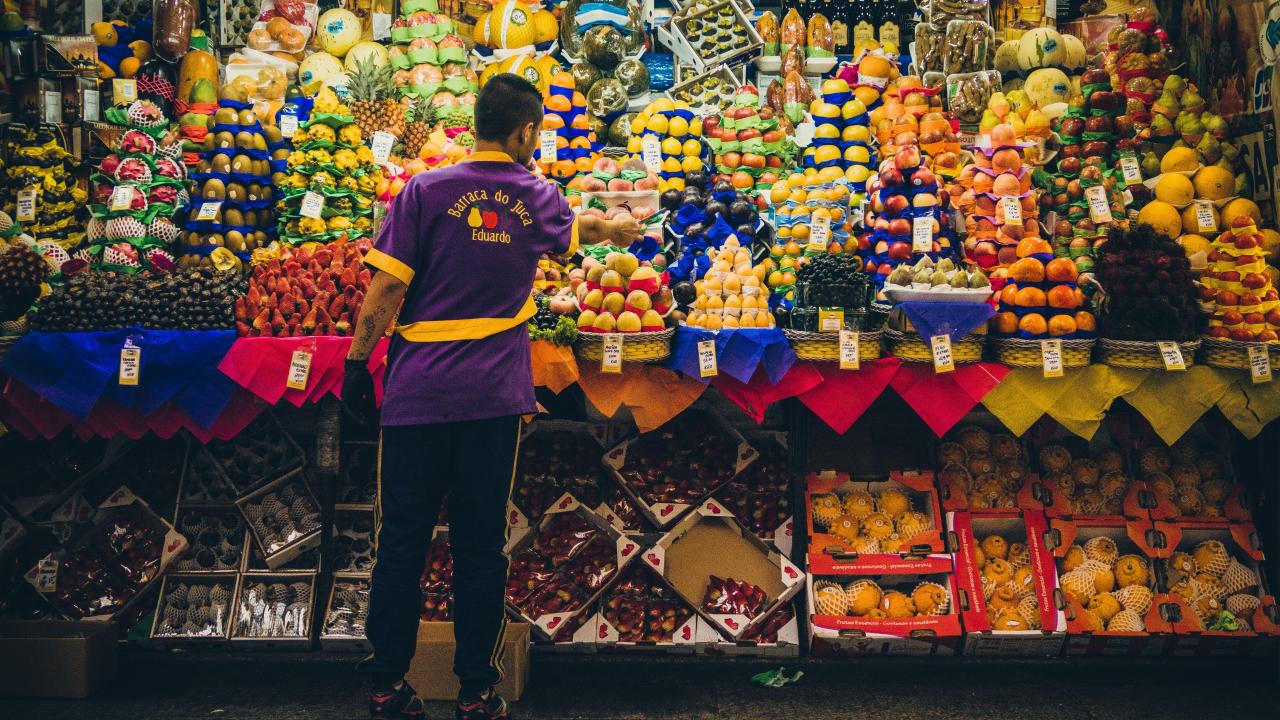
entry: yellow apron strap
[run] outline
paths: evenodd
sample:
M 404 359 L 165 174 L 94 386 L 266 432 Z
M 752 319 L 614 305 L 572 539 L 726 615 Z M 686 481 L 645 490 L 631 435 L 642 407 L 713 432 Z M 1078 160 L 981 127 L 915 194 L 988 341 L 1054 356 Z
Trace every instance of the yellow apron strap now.
M 406 340 L 412 342 L 439 342 L 481 339 L 508 330 L 525 322 L 537 312 L 537 303 L 531 296 L 514 318 L 485 318 L 450 320 L 421 321 L 396 326 L 397 333 Z

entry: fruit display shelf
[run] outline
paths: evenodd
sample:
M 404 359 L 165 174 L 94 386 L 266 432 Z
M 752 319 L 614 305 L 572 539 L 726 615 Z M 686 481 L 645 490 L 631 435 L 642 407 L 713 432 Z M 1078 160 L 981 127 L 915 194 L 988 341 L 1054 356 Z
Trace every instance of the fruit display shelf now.
M 542 419 L 524 426 L 507 524 L 513 527 L 527 527 L 538 522 L 550 506 L 567 493 L 604 516 L 613 514 L 606 503 L 603 485 L 600 481 L 603 471 L 597 457 L 608 445 L 615 430 L 609 425 L 571 421 Z

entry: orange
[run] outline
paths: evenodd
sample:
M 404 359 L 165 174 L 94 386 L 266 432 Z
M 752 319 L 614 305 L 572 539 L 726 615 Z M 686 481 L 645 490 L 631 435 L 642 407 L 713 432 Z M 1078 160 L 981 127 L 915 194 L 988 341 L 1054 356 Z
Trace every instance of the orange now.
M 1018 327 L 1018 317 L 1012 312 L 1000 312 L 995 315 L 992 320 L 992 329 L 997 333 L 1006 335 L 1015 333 Z
M 1074 319 L 1077 329 L 1082 332 L 1096 332 L 1096 321 L 1093 315 L 1086 311 L 1080 311 L 1075 314 Z
M 551 111 L 560 112 L 569 112 L 572 108 L 569 99 L 561 95 L 551 95 L 545 102 L 546 108 Z
M 753 187 L 755 183 L 754 177 L 744 171 L 736 171 L 731 177 L 732 186 L 738 189 L 747 189 Z
M 575 162 L 577 171 L 583 173 L 591 173 L 593 166 L 593 159 L 589 156 L 579 157 Z
M 564 127 L 564 121 L 559 115 L 553 114 L 545 114 L 543 120 L 543 130 L 557 130 Z
M 590 129 L 590 126 L 588 118 L 586 114 L 582 114 L 575 116 L 571 123 L 571 128 L 581 130 L 586 130 Z
M 1013 306 L 1017 305 L 1016 300 L 1018 289 L 1015 283 L 1008 283 L 1001 289 L 1000 302 L 1006 306 Z
M 1036 258 L 1025 257 L 1014 262 L 1009 268 L 1008 273 L 1010 278 L 1019 282 L 1040 282 L 1044 280 L 1045 274 L 1045 267 L 1043 263 Z
M 551 170 L 552 176 L 559 179 L 564 179 L 572 177 L 577 171 L 577 166 L 573 160 L 559 160 L 552 165 Z
M 1057 285 L 1050 289 L 1047 295 L 1047 302 L 1050 307 L 1062 309 L 1073 309 L 1076 305 L 1075 289 L 1068 285 Z M 1072 324 L 1074 329 L 1074 320 Z
M 1066 315 L 1059 315 L 1051 318 L 1048 324 L 1048 331 L 1050 335 L 1055 337 L 1074 333 L 1077 329 L 1076 321 L 1070 316 Z
M 1022 307 L 1042 307 L 1046 305 L 1047 300 L 1044 292 L 1038 288 L 1032 287 L 1024 287 L 1017 291 L 1015 304 Z
M 1045 319 L 1039 313 L 1033 313 L 1023 316 L 1019 322 L 1019 329 L 1028 333 L 1035 335 L 1044 335 L 1048 330 Z
M 586 100 L 584 95 L 580 92 L 575 90 L 573 94 L 572 101 L 572 107 L 586 107 Z

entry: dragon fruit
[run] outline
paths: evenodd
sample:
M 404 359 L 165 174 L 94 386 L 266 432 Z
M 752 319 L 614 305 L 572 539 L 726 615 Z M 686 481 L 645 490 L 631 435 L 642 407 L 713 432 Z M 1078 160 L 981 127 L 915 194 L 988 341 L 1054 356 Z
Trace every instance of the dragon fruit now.
M 146 228 L 135 218 L 128 216 L 123 216 L 108 220 L 105 225 L 105 235 L 109 240 L 116 241 L 134 238 L 143 238 L 146 234 Z
M 122 159 L 114 173 L 115 179 L 122 182 L 149 183 L 152 179 L 152 171 L 145 161 L 139 158 L 131 158 Z
M 166 157 L 160 157 L 155 162 L 156 173 L 163 177 L 181 180 L 185 179 L 187 174 L 185 165 Z
M 178 198 L 178 188 L 171 185 L 155 185 L 149 191 L 148 198 L 149 202 L 173 204 Z
M 127 130 L 120 139 L 119 150 L 124 153 L 150 155 L 154 155 L 157 151 L 157 144 L 154 138 L 139 130 Z
M 147 226 L 146 233 L 149 236 L 166 243 L 172 243 L 178 239 L 180 232 L 179 228 L 171 222 L 168 218 L 158 217 Z
M 129 267 L 139 267 L 140 265 L 138 261 L 136 249 L 126 243 L 118 243 L 120 244 L 108 246 L 104 248 L 103 257 L 104 264 Z
M 132 126 L 143 128 L 155 128 L 166 124 L 167 122 L 161 109 L 152 100 L 142 99 L 137 99 L 127 108 L 127 119 Z
M 116 170 L 121 162 L 121 158 L 115 153 L 110 153 L 102 161 L 100 165 L 100 171 L 106 175 L 113 176 Z
M 153 248 L 147 252 L 146 256 L 148 263 L 153 269 L 164 272 L 175 272 L 177 269 L 176 261 L 173 255 L 162 249 L 158 248 Z

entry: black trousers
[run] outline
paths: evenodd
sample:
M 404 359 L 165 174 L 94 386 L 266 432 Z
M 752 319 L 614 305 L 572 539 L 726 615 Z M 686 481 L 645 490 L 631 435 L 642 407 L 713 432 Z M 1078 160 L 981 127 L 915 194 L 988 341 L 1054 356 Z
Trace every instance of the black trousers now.
M 376 683 L 396 683 L 407 671 L 414 653 L 422 603 L 420 580 L 442 500 L 448 496 L 450 541 L 454 563 L 453 609 L 456 645 L 454 668 L 465 693 L 477 692 L 502 680 L 502 640 L 506 622 L 504 602 L 508 560 L 503 550 L 509 534 L 505 511 L 514 478 L 521 421 L 517 415 L 473 421 L 383 428 L 380 447 L 379 498 L 380 515 L 367 632 L 375 654 L 363 666 Z

